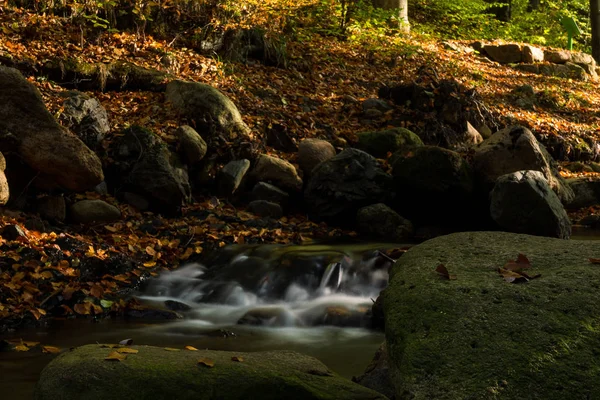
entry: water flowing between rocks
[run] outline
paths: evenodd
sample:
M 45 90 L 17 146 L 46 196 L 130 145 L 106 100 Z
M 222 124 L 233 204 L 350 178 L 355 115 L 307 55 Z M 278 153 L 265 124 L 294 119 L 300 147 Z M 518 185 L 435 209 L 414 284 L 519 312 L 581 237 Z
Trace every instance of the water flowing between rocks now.
M 383 252 L 403 246 L 396 244 L 353 244 L 293 246 L 271 245 L 226 247 L 205 258 L 201 264 L 188 264 L 144 282 L 135 295 L 142 304 L 157 308 L 175 311 L 183 315 L 183 319 L 165 322 L 106 320 L 93 324 L 86 320 L 69 320 L 55 323 L 50 328 L 18 331 L 11 337 L 39 341 L 43 344 L 67 348 L 92 343 L 114 343 L 130 337 L 137 344 L 182 348 L 187 345 L 216 350 L 244 351 L 294 350 L 316 357 L 338 373 L 349 378 L 362 373 L 383 340 L 383 333 L 374 329 L 371 308 L 380 291 L 387 285 L 388 271 L 394 261 Z M 53 356 L 32 350 L 26 353 L 4 352 L 0 364 L 0 387 L 4 383 L 14 388 L 16 399 L 29 399 L 42 368 L 51 360 Z

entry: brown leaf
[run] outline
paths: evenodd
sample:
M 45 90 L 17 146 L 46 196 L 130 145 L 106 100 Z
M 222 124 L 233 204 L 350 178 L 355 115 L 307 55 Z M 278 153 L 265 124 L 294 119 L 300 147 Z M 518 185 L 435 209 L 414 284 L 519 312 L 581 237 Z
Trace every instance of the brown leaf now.
M 15 346 L 14 350 L 20 352 L 26 352 L 30 350 L 31 349 L 23 344 L 18 344 L 20 345 Z
M 202 358 L 198 360 L 198 365 L 203 365 L 210 368 L 214 367 L 215 364 L 213 360 L 208 358 Z
M 57 354 L 61 352 L 60 348 L 53 346 L 42 346 L 42 352 L 44 353 Z
M 600 264 L 600 258 L 589 258 L 590 263 L 595 264 Z
M 513 283 L 519 283 L 528 282 L 529 278 L 523 274 L 506 269 L 502 268 L 498 268 L 498 271 L 502 276 L 506 282 Z
M 242 362 L 244 361 L 243 357 L 239 356 L 235 356 L 231 357 L 231 360 L 235 362 Z
M 443 264 L 439 264 L 436 268 L 435 271 L 442 279 L 451 280 L 456 280 L 456 275 L 450 275 L 447 269 Z
M 122 361 L 126 359 L 127 357 L 127 355 L 119 353 L 118 351 L 112 351 L 106 358 L 105 356 L 105 360 L 112 361 Z

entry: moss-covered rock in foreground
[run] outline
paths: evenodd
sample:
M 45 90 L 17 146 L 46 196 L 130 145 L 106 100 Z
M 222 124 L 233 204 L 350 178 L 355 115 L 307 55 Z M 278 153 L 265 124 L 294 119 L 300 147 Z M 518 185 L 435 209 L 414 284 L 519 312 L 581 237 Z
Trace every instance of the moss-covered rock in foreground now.
M 570 241 L 499 232 L 456 233 L 434 239 L 412 248 L 394 265 L 389 286 L 383 294 L 386 332 L 392 377 L 398 399 L 583 399 L 600 398 L 600 266 L 590 263 L 589 258 L 600 258 L 600 248 L 595 241 Z M 532 266 L 528 271 L 530 276 L 541 274 L 539 278 L 523 283 L 507 283 L 497 270 L 509 260 L 514 260 L 519 253 L 526 255 Z M 442 262 L 455 280 L 444 279 L 433 270 Z
M 87 345 L 62 354 L 51 362 L 43 371 L 36 388 L 35 399 L 65 400 L 70 399 L 102 400 L 121 399 L 133 400 L 138 399 L 224 399 L 386 399 L 382 395 L 338 376 L 316 359 L 298 353 L 284 351 L 245 353 L 217 351 L 168 351 L 163 348 L 144 346 L 132 346 L 140 352 L 128 355 L 124 361 L 109 361 L 104 359 L 114 350 L 94 345 Z M 215 363 L 212 368 L 197 362 L 201 359 L 210 360 Z M 233 361 L 231 357 L 239 357 L 242 361 Z

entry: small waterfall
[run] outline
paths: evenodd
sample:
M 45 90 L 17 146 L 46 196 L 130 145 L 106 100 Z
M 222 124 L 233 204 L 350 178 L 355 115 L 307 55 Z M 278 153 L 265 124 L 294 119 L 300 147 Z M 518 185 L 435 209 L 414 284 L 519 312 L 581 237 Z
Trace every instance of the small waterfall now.
M 381 251 L 395 246 L 388 246 L 365 248 L 314 246 L 262 246 L 248 247 L 232 246 L 222 249 L 216 256 L 208 257 L 203 264 L 189 264 L 149 280 L 138 298 L 145 303 L 182 312 L 187 321 L 194 321 L 194 326 L 219 328 L 239 325 L 269 327 L 300 327 L 323 326 L 370 327 L 370 310 L 373 302 L 387 284 L 388 271 L 394 261 Z

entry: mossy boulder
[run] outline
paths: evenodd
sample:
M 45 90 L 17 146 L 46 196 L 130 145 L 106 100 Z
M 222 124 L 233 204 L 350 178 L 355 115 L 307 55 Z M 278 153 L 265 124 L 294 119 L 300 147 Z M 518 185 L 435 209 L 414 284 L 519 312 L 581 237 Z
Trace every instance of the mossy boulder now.
M 390 283 L 383 293 L 383 302 L 390 368 L 397 398 L 430 399 L 583 399 L 600 397 L 600 295 L 600 270 L 587 259 L 599 256 L 598 244 L 591 241 L 570 241 L 499 232 L 465 232 L 437 238 L 414 247 L 401 257 L 392 269 Z M 511 260 L 515 260 L 520 252 L 527 257 L 531 265 L 526 272 L 531 276 L 541 275 L 527 282 L 509 284 L 497 270 Z M 441 263 L 455 279 L 445 279 L 434 270 Z
M 386 154 L 389 152 L 393 153 L 405 147 L 412 146 L 420 146 L 424 144 L 416 134 L 409 130 L 404 128 L 394 128 L 380 131 L 362 132 L 357 134 L 358 138 L 358 148 L 378 158 L 385 158 Z
M 168 351 L 163 348 L 147 346 L 132 346 L 138 353 L 129 355 L 122 361 L 104 360 L 114 350 L 95 345 L 87 345 L 59 355 L 43 371 L 35 391 L 35 400 L 74 399 L 98 400 L 125 399 L 131 400 L 142 399 L 218 399 L 222 400 L 241 399 L 385 399 L 383 395 L 338 376 L 316 359 L 294 352 L 282 351 L 246 353 L 215 351 Z

